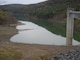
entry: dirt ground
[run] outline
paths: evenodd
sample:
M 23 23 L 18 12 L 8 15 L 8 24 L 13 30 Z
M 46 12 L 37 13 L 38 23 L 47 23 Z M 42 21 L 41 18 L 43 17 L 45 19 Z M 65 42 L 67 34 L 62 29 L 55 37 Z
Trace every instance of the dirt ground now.
M 32 44 L 28 44 L 16 43 L 10 42 L 10 38 L 14 35 L 18 33 L 17 29 L 14 27 L 0 26 L 0 47 L 4 47 L 18 51 L 22 53 L 22 60 L 42 60 L 47 57 L 55 56 L 61 53 L 65 53 L 74 48 L 76 48 L 71 46 L 70 47 L 66 46 L 61 46 L 47 45 L 40 45 Z

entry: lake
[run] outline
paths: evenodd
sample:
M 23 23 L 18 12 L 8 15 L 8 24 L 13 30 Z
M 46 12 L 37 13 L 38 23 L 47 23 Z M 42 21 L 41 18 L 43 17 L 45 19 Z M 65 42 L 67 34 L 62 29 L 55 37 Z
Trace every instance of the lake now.
M 49 31 L 46 29 L 34 23 L 26 21 L 18 21 L 20 22 L 24 24 L 25 25 L 19 25 L 15 28 L 18 29 L 18 34 L 14 35 L 10 40 L 12 41 L 10 42 L 23 43 L 32 44 L 36 44 L 49 45 L 66 45 L 66 38 L 59 35 L 54 34 Z M 73 45 L 80 45 L 80 42 L 77 41 L 73 39 Z

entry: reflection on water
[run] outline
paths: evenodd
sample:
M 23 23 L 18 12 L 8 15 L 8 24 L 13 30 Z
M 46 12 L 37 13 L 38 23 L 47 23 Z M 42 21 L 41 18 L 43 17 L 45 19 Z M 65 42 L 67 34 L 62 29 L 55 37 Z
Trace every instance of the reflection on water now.
M 21 22 L 25 24 L 26 25 L 22 25 L 15 27 L 19 30 L 22 30 L 20 31 L 19 32 L 19 33 L 11 38 L 11 40 L 12 42 L 23 43 L 35 44 L 39 44 L 52 45 L 66 45 L 66 38 L 59 35 L 54 34 L 42 27 L 35 24 L 31 22 L 25 21 L 19 21 Z M 77 45 L 80 44 L 80 43 L 75 40 L 73 40 L 73 45 Z

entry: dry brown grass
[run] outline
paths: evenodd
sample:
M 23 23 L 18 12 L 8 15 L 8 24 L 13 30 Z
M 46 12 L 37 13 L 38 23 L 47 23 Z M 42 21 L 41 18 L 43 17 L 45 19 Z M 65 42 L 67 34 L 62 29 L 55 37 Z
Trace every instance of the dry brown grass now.
M 0 47 L 0 60 L 21 60 L 22 56 L 22 54 L 20 52 L 16 51 L 13 50 L 8 48 Z

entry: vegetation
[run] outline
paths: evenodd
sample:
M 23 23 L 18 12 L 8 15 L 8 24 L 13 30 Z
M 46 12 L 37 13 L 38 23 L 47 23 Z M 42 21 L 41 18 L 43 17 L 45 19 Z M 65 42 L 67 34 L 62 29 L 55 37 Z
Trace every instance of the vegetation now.
M 4 11 L 0 9 L 0 25 L 6 25 L 7 24 L 8 25 L 12 23 L 16 23 L 16 21 L 17 23 L 16 18 L 12 15 L 13 14 L 6 11 Z
M 62 25 L 59 23 L 55 24 L 57 23 L 53 23 L 46 21 L 40 21 L 36 20 L 38 21 L 29 20 L 47 29 L 53 33 L 59 35 L 66 36 L 66 27 L 65 26 L 67 25 L 63 24 Z M 26 20 L 27 20 L 27 19 L 26 18 Z
M 22 56 L 21 58 L 22 54 L 19 52 L 15 51 L 11 49 L 3 48 L 5 47 L 0 47 L 0 60 L 21 60 Z

